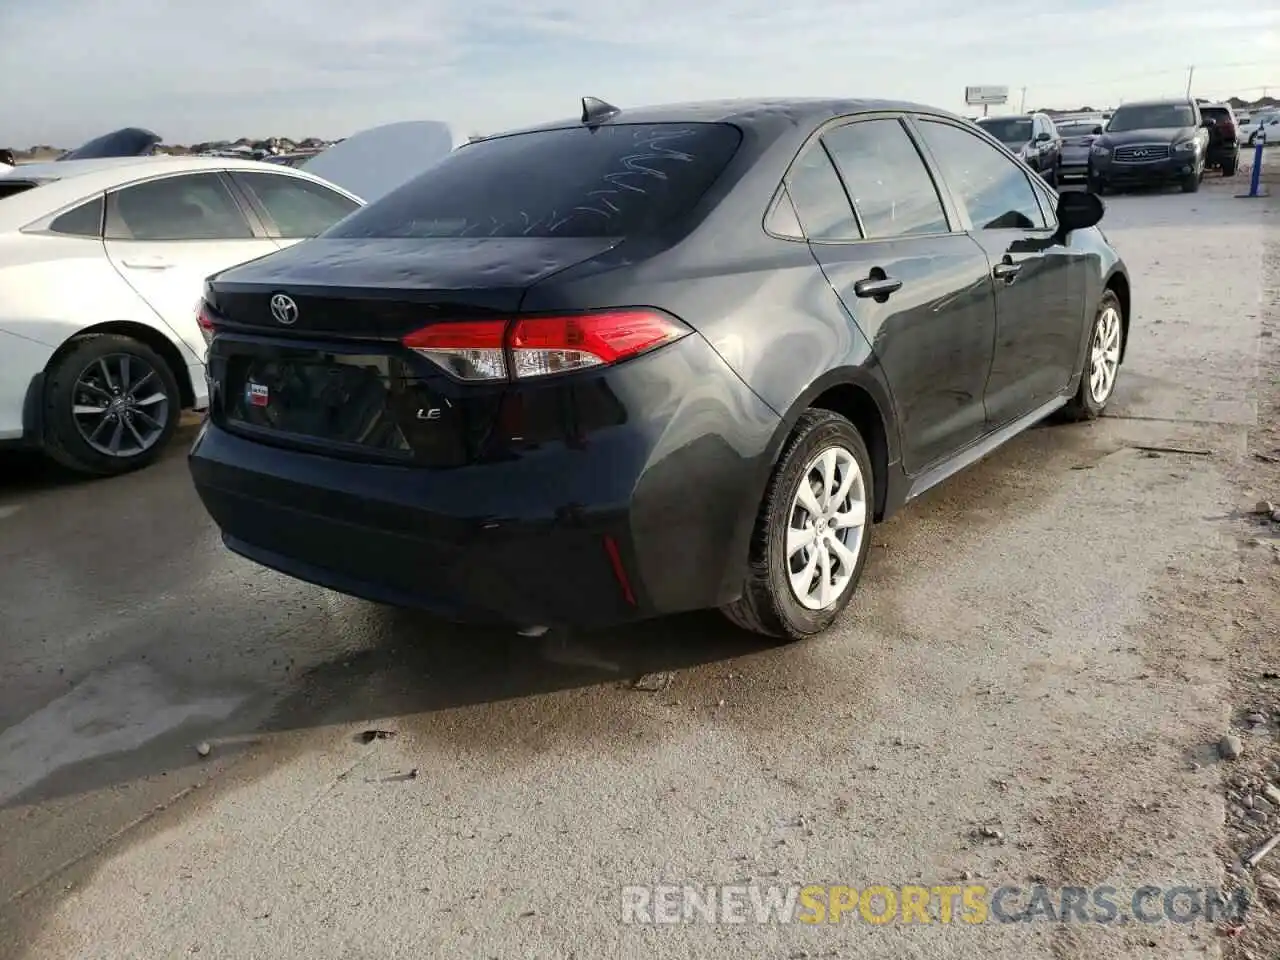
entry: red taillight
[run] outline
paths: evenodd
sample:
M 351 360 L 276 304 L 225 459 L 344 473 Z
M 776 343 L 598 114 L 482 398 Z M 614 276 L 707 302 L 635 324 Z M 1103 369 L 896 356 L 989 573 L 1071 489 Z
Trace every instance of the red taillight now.
M 462 380 L 485 381 L 513 378 L 524 379 L 615 364 L 679 339 L 691 332 L 687 326 L 665 313 L 649 309 L 619 309 L 572 315 L 542 316 L 505 320 L 438 322 L 407 335 L 402 342 Z
M 1223 120 L 1218 125 L 1224 139 L 1234 138 L 1237 133 L 1234 123 L 1229 120 Z
M 206 302 L 202 300 L 199 304 L 197 310 L 197 322 L 207 347 L 211 344 L 216 332 L 216 326 L 212 316 L 212 311 Z
M 493 380 L 506 378 L 506 363 L 504 347 L 505 321 L 460 321 L 434 324 L 410 333 L 402 339 L 403 344 L 431 360 L 459 379 L 468 380 Z

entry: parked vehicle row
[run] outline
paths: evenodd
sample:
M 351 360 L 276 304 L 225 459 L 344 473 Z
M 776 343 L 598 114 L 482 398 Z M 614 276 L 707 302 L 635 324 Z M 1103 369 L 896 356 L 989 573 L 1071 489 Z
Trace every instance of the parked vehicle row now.
M 1177 184 L 1190 193 L 1196 191 L 1206 170 L 1218 170 L 1228 178 L 1238 171 L 1240 141 L 1247 136 L 1254 143 L 1270 123 L 1280 124 L 1280 113 L 1269 121 L 1265 115 L 1255 128 L 1242 128 L 1230 105 L 1180 98 L 1126 103 L 1110 114 L 1049 116 L 1039 113 L 980 118 L 974 122 L 1008 147 L 1051 185 L 1083 183 L 1096 192 L 1142 186 Z M 1275 135 L 1280 141 L 1280 126 Z
M 525 627 L 602 625 L 715 606 L 744 628 L 779 638 L 822 632 L 849 602 L 868 557 L 871 525 L 1049 415 L 1096 418 L 1112 397 L 1131 322 L 1129 274 L 1099 229 L 1103 202 L 1086 192 L 1058 194 L 1010 150 L 957 116 L 909 103 L 851 100 L 726 102 L 624 110 L 588 99 L 579 118 L 478 140 L 310 241 L 216 274 L 207 282 L 200 323 L 209 344 L 210 411 L 189 456 L 194 483 L 228 548 L 271 569 L 359 597 L 430 610 L 460 621 L 495 621 Z
M 0 445 L 38 448 L 73 469 L 103 476 L 144 466 L 158 455 L 175 428 L 182 408 L 205 409 L 208 403 L 204 340 L 195 315 L 205 278 L 229 266 L 259 258 L 319 234 L 358 208 L 366 195 L 379 196 L 418 173 L 453 146 L 430 122 L 390 125 L 345 139 L 329 156 L 316 157 L 329 179 L 305 169 L 227 158 L 149 156 L 159 137 L 145 130 L 123 130 L 89 142 L 69 159 L 0 168 Z

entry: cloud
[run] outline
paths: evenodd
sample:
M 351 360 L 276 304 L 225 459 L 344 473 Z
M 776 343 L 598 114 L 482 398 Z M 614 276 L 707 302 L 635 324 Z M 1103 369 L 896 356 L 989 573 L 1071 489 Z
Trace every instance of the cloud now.
M 150 0 L 44 0 L 0 7 L 0 58 L 14 88 L 33 92 L 7 101 L 1 140 L 23 145 L 36 141 L 69 144 L 126 123 L 151 126 L 172 142 L 240 135 L 342 135 L 373 124 L 408 118 L 441 118 L 483 132 L 572 113 L 582 94 L 601 95 L 622 105 L 730 96 L 829 95 L 902 97 L 960 110 L 965 84 L 1004 84 L 1028 88 L 1028 106 L 1075 105 L 1178 92 L 1186 86 L 1186 64 L 1197 63 L 1196 92 L 1217 97 L 1280 80 L 1265 64 L 1280 62 L 1280 8 L 1208 9 L 1196 0 L 1064 1 L 1051 8 L 990 2 L 959 6 L 940 0 L 790 0 L 591 0 L 384 0 L 358 7 L 336 0 L 222 0 L 217 4 L 177 0 L 160 7 Z

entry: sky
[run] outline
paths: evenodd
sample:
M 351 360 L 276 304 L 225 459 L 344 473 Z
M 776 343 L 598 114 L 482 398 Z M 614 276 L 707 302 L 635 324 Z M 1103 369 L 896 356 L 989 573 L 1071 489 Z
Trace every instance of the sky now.
M 966 85 L 1009 86 L 1011 109 L 1026 108 L 1095 106 L 1186 92 L 1188 65 L 1196 64 L 1192 89 L 1200 97 L 1280 95 L 1280 4 L 1263 0 L 1222 5 L 1195 0 L 1060 0 L 1055 4 L 929 0 L 365 0 L 0 0 L 0 145 L 24 147 L 39 143 L 68 147 L 119 126 L 147 126 L 169 143 L 270 136 L 338 138 L 387 121 L 445 119 L 465 134 L 486 133 L 577 114 L 582 95 L 598 96 L 620 106 L 727 97 L 832 96 L 901 98 L 967 113 L 962 94 Z

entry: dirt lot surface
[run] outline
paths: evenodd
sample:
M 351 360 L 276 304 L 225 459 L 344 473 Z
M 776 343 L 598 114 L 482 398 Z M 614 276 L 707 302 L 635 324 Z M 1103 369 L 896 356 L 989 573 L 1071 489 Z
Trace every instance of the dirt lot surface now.
M 735 957 L 960 958 L 1277 957 L 1280 934 L 1264 875 L 1280 875 L 1280 850 L 1251 871 L 1226 865 L 1280 828 L 1280 805 L 1266 800 L 1267 781 L 1280 779 L 1280 523 L 1250 512 L 1260 499 L 1280 500 L 1280 200 L 1235 200 L 1240 178 L 1198 192 L 1110 197 L 1104 228 L 1132 269 L 1136 319 L 1111 416 L 1091 425 L 1037 428 L 881 526 L 856 605 L 825 638 L 782 648 L 759 644 L 708 613 L 604 634 L 534 639 L 454 627 L 333 595 L 260 570 L 223 552 L 191 489 L 180 449 L 143 475 L 92 484 L 67 482 L 35 466 L 6 465 L 0 497 L 0 956 L 47 958 Z M 909 923 L 623 925 L 620 887 L 657 883 L 708 884 L 1114 886 L 1124 915 L 1137 887 L 1247 888 L 1259 901 L 1242 922 Z M 1218 741 L 1234 730 L 1244 755 L 1223 761 Z

